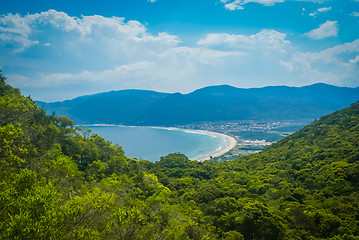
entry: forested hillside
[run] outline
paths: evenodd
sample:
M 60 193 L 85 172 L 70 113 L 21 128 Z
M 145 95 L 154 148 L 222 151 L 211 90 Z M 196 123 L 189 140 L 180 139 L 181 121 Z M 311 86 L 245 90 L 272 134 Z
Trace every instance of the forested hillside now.
M 238 231 L 247 239 L 359 239 L 359 227 L 359 102 L 347 108 L 324 117 L 294 134 L 271 146 L 259 153 L 232 161 L 221 163 L 207 163 L 202 166 L 189 161 L 183 156 L 176 156 L 180 161 L 174 161 L 172 156 L 168 156 L 152 166 L 150 171 L 158 176 L 159 180 L 172 191 L 176 192 L 178 201 L 187 203 L 193 201 L 203 214 L 203 221 L 214 227 L 214 231 L 221 236 L 226 236 L 230 233 L 236 235 Z
M 188 209 L 181 205 L 170 204 L 171 192 L 158 181 L 156 176 L 142 171 L 138 161 L 125 157 L 121 147 L 112 145 L 97 135 L 91 135 L 88 130 L 75 129 L 71 120 L 66 117 L 47 116 L 44 110 L 37 107 L 31 99 L 21 96 L 20 91 L 5 84 L 5 80 L 2 76 L 0 86 L 0 214 L 0 239 L 169 239 L 188 238 L 187 230 L 196 224 L 187 213 Z
M 5 83 L 5 78 L 0 75 L 0 239 L 249 239 L 317 239 L 346 240 L 359 239 L 359 103 L 324 117 L 294 134 L 256 154 L 232 161 L 219 163 L 208 162 L 204 163 L 195 162 L 180 154 L 171 154 L 154 163 L 127 158 L 122 148 L 111 143 L 86 129 L 75 128 L 72 120 L 63 116 L 48 115 L 29 98 L 23 97 L 20 92 Z

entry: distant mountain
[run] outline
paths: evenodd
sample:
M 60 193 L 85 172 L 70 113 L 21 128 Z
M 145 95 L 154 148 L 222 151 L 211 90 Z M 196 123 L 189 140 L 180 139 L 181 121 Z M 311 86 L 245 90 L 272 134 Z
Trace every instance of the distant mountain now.
M 77 123 L 133 123 L 133 119 L 141 119 L 143 112 L 154 104 L 164 99 L 171 94 L 144 90 L 123 90 L 119 91 L 114 91 L 78 97 L 74 99 L 61 102 L 46 103 L 42 102 L 36 102 L 40 106 L 44 106 L 49 114 L 50 113 L 54 112 L 58 115 L 64 115 L 69 116 Z
M 205 87 L 188 94 L 175 93 L 171 94 L 144 90 L 121 90 L 79 97 L 72 100 L 51 103 L 37 102 L 39 106 L 44 106 L 49 114 L 54 112 L 58 115 L 67 115 L 79 124 L 94 123 L 106 123 L 132 125 L 169 125 L 182 124 L 203 121 L 234 120 L 281 120 L 314 119 L 329 113 L 346 107 L 359 100 L 359 88 L 338 87 L 320 83 L 303 87 L 294 87 L 280 86 L 245 89 L 225 85 Z

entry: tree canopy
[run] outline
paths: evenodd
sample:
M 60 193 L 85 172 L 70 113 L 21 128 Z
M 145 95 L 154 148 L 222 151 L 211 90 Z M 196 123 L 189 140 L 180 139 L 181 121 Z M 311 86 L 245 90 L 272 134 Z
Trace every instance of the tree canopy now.
M 249 239 L 308 239 L 354 240 L 359 238 L 359 103 L 355 103 L 350 107 L 323 117 L 303 129 L 258 153 L 231 161 L 218 163 L 190 161 L 185 155 L 176 153 L 163 157 L 156 163 L 126 157 L 122 148 L 83 128 L 75 126 L 73 121 L 65 116 L 48 115 L 29 98 L 22 96 L 19 90 L 8 85 L 0 72 L 0 239 Z

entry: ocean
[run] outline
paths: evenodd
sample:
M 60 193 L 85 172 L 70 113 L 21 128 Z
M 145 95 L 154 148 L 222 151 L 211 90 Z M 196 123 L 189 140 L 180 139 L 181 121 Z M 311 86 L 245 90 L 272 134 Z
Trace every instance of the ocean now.
M 210 156 L 220 151 L 226 147 L 228 143 L 227 139 L 225 137 L 216 135 L 209 133 L 205 133 L 192 130 L 178 129 L 160 128 L 136 126 L 125 126 L 103 125 L 86 126 L 94 132 L 115 144 L 122 146 L 127 157 L 148 160 L 152 162 L 160 161 L 161 156 L 165 156 L 171 153 L 180 153 L 185 154 L 190 160 L 199 160 Z

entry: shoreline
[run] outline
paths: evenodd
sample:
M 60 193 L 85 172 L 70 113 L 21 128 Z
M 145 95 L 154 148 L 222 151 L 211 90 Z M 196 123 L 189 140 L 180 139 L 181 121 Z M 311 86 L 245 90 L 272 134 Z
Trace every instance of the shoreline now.
M 226 146 L 222 149 L 219 151 L 202 158 L 198 159 L 189 159 L 193 161 L 203 162 L 211 159 L 211 157 L 218 157 L 224 154 L 232 149 L 237 145 L 237 141 L 232 137 L 228 135 L 216 132 L 209 131 L 205 130 L 201 130 L 182 128 L 170 127 L 150 126 L 131 126 L 116 124 L 87 124 L 82 126 L 113 126 L 134 127 L 144 127 L 161 129 L 172 130 L 181 131 L 194 132 L 207 135 L 213 135 L 218 136 L 226 139 Z
M 196 160 L 193 161 L 196 161 L 203 162 L 211 159 L 211 157 L 218 157 L 225 154 L 226 153 L 232 149 L 237 145 L 237 141 L 232 137 L 228 135 L 220 133 L 208 131 L 206 130 L 192 130 L 195 131 L 202 132 L 209 135 L 215 135 L 226 138 L 227 144 L 227 146 L 223 149 L 218 152 L 211 155 L 207 157 Z
M 211 158 L 218 157 L 225 154 L 226 153 L 232 149 L 237 145 L 237 141 L 232 137 L 228 135 L 216 132 L 215 132 L 204 130 L 189 129 L 172 127 L 164 127 L 152 126 L 148 126 L 148 127 L 161 129 L 174 130 L 182 131 L 195 132 L 208 135 L 214 135 L 222 137 L 226 139 L 227 143 L 226 147 L 223 149 L 215 153 L 210 155 L 203 158 L 197 159 L 191 159 L 189 160 L 195 161 L 202 162 L 210 160 Z

